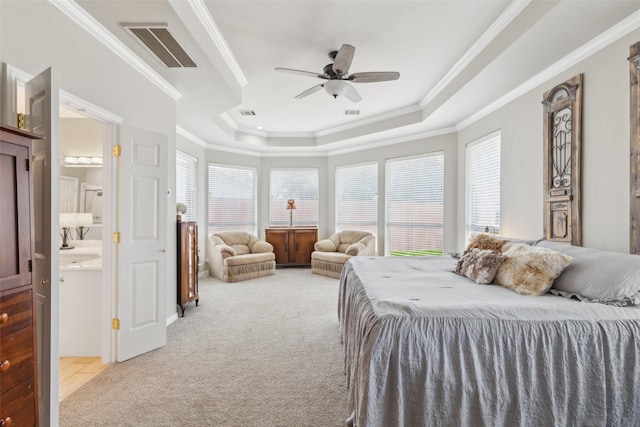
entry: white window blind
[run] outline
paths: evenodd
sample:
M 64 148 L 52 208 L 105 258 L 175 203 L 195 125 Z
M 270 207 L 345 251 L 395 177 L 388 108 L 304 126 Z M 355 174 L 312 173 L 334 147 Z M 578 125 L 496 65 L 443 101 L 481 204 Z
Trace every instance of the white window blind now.
M 317 169 L 272 169 L 270 173 L 270 225 L 289 225 L 290 212 L 287 208 L 287 199 L 294 199 L 296 208 L 292 213 L 294 226 L 303 226 L 318 225 L 319 219 L 319 175 Z
M 209 215 L 208 234 L 221 231 L 245 231 L 257 235 L 257 210 L 256 183 L 257 171 L 253 168 L 247 168 L 209 164 L 208 169 L 208 192 L 209 198 L 208 205 Z
M 499 134 L 468 144 L 466 150 L 466 226 L 467 240 L 471 232 L 484 232 L 487 228 L 489 232 L 499 234 L 500 230 L 500 158 L 501 140 Z
M 183 203 L 187 208 L 186 214 L 183 214 L 183 220 L 188 221 L 195 221 L 197 213 L 196 205 L 197 199 L 197 179 L 198 159 L 177 149 L 176 154 L 176 203 Z
M 335 183 L 335 195 L 336 231 L 349 230 L 358 230 L 371 232 L 377 238 L 378 210 L 378 167 L 377 163 L 340 167 L 336 168 Z
M 443 249 L 444 183 L 444 155 L 441 151 L 426 156 L 388 160 L 386 166 L 386 242 L 385 249 L 386 255 L 442 255 Z

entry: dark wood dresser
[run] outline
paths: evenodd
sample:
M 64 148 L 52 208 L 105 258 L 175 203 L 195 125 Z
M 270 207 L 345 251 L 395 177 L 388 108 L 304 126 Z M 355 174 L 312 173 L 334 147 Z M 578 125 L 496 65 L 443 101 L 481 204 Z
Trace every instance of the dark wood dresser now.
M 35 242 L 34 241 L 32 186 L 30 168 L 32 139 L 41 139 L 37 135 L 18 129 L 2 126 L 0 130 L 0 303 L 0 426 L 38 426 L 36 343 L 36 325 L 34 275 L 33 271 Z
M 178 219 L 177 224 L 177 304 L 181 307 L 183 317 L 187 305 L 195 301 L 196 307 L 199 301 L 198 288 L 198 227 L 196 222 L 183 222 Z
M 318 240 L 318 227 L 294 227 L 290 228 L 276 227 L 265 228 L 265 240 L 273 245 L 277 266 L 311 266 L 311 254 L 314 249 L 314 245 Z

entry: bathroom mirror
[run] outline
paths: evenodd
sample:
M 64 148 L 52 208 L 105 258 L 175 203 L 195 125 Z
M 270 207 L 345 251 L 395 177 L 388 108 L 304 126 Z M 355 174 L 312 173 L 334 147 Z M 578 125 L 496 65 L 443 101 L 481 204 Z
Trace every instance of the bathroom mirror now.
M 93 214 L 93 224 L 102 224 L 103 194 L 102 186 L 93 185 L 85 183 L 81 183 L 80 200 L 80 212 L 91 213 Z

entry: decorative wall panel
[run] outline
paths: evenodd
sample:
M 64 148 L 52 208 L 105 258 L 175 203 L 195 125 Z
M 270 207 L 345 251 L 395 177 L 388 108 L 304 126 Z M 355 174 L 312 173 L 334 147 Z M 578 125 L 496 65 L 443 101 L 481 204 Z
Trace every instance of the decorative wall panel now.
M 640 93 L 639 89 L 640 73 L 640 41 L 630 47 L 630 55 L 629 59 L 630 69 L 630 179 L 631 183 L 630 188 L 630 253 L 635 254 L 640 254 L 640 235 L 639 231 L 640 211 L 640 124 Z
M 582 242 L 581 209 L 581 175 L 582 75 L 578 75 L 546 92 L 543 99 L 544 113 L 544 234 L 546 239 L 581 246 Z

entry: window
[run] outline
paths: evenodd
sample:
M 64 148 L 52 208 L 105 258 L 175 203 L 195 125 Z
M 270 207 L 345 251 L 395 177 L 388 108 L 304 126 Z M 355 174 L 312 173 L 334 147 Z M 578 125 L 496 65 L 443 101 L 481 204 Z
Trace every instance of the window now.
M 498 133 L 468 144 L 466 150 L 466 240 L 472 232 L 483 232 L 487 230 L 492 233 L 500 233 L 500 149 L 501 145 L 500 134 Z
M 441 151 L 426 156 L 388 160 L 386 164 L 386 241 L 385 250 L 387 255 L 442 255 L 443 251 L 444 183 L 444 155 Z
M 272 169 L 270 175 L 270 225 L 288 225 L 291 214 L 293 219 L 293 224 L 300 226 L 318 225 L 319 219 L 319 203 L 318 199 L 319 191 L 319 175 L 317 169 Z M 294 199 L 296 208 L 292 213 L 287 208 L 287 200 Z
M 335 189 L 336 231 L 349 230 L 356 230 L 369 231 L 377 238 L 378 206 L 378 167 L 377 163 L 340 167 L 336 168 L 335 183 Z
M 197 213 L 196 205 L 197 195 L 197 179 L 198 159 L 181 151 L 176 150 L 176 203 L 183 203 L 187 208 L 186 214 L 183 215 L 183 219 L 187 221 L 195 221 Z
M 244 231 L 257 235 L 257 213 L 256 180 L 257 174 L 256 169 L 209 164 L 208 177 L 209 199 L 208 205 L 209 215 L 208 234 L 222 231 Z

